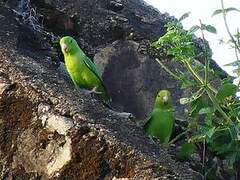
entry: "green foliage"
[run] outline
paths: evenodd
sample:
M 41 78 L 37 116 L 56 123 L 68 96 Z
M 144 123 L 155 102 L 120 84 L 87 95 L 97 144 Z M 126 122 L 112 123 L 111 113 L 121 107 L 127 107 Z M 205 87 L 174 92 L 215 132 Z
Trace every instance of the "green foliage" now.
M 194 144 L 192 143 L 188 143 L 190 142 L 183 144 L 179 151 L 177 152 L 176 156 L 178 160 L 184 160 L 190 156 L 195 150 L 196 148 Z
M 197 25 L 192 26 L 189 30 L 189 33 L 194 33 L 200 29 L 203 30 L 208 31 L 208 32 L 216 34 L 217 32 L 216 28 L 214 26 L 210 25 L 202 24 L 201 22 L 201 26 Z
M 226 66 L 240 66 L 240 60 L 239 62 L 238 60 L 227 64 L 224 65 Z
M 216 28 L 214 26 L 210 25 L 201 24 L 201 29 L 204 30 L 208 31 L 208 32 L 216 34 L 217 32 Z
M 230 39 L 227 42 L 228 45 L 235 50 L 235 52 L 236 60 L 233 62 L 226 65 L 227 66 L 234 66 L 235 68 L 233 71 L 239 78 L 240 74 L 240 62 L 239 58 L 240 52 L 240 34 L 239 29 L 238 27 L 235 34 L 233 34 L 230 30 L 227 19 L 227 14 L 230 12 L 240 12 L 240 10 L 234 7 L 225 8 L 224 4 L 224 0 L 221 0 L 221 9 L 216 9 L 212 15 L 213 16 L 218 15 L 222 15 L 223 17 L 224 22 L 226 30 L 228 34 Z
M 224 84 L 220 87 L 216 96 L 219 101 L 221 101 L 226 100 L 224 99 L 230 96 L 234 96 L 236 94 L 237 90 L 237 86 L 231 83 L 227 83 L 225 84 Z
M 189 18 L 190 12 L 188 12 L 184 14 L 179 18 L 179 21 L 181 21 L 187 18 L 188 16 Z
M 236 9 L 238 8 L 231 7 L 230 8 L 220 9 L 215 10 L 213 14 L 211 15 L 214 16 L 220 14 L 227 13 L 233 11 L 235 11 L 240 12 L 240 10 Z
M 180 99 L 180 103 L 188 106 L 189 110 L 189 125 L 187 131 L 191 132 L 192 136 L 188 139 L 188 143 L 184 144 L 177 154 L 177 158 L 182 160 L 188 157 L 194 150 L 194 144 L 199 143 L 206 143 L 207 149 L 220 158 L 225 159 L 228 164 L 232 169 L 236 169 L 237 162 L 240 161 L 240 111 L 240 101 L 235 95 L 238 90 L 238 87 L 228 80 L 222 80 L 222 85 L 218 87 L 214 87 L 209 79 L 209 72 L 215 72 L 209 66 L 210 60 L 209 53 L 204 36 L 204 32 L 217 33 L 216 28 L 210 25 L 203 24 L 200 20 L 200 25 L 195 25 L 188 31 L 183 30 L 180 21 L 188 17 L 190 13 L 185 13 L 179 20 L 179 22 L 171 22 L 166 25 L 166 34 L 161 37 L 151 45 L 157 49 L 162 49 L 171 57 L 173 62 L 178 62 L 182 64 L 186 71 L 184 73 L 178 70 L 172 71 L 165 66 L 164 69 L 180 81 L 181 89 L 190 89 L 194 92 L 188 97 L 184 97 Z M 197 66 L 194 65 L 195 59 L 198 55 L 193 42 L 193 36 L 196 31 L 201 31 L 202 37 L 204 41 L 204 63 Z M 239 11 L 235 8 L 229 8 L 221 11 L 225 12 L 234 11 Z M 220 10 L 216 10 L 214 15 L 221 13 Z M 232 64 L 238 66 L 240 65 L 239 61 Z
M 171 22 L 166 25 L 167 29 L 167 33 L 163 36 L 159 38 L 160 39 L 151 45 L 157 49 L 162 48 L 165 44 L 166 46 L 168 56 L 169 55 L 174 57 L 175 59 L 180 61 L 185 60 L 190 60 L 194 59 L 195 55 L 195 50 L 194 45 L 192 41 L 192 34 L 182 30 L 181 27 L 182 26 L 178 23 Z

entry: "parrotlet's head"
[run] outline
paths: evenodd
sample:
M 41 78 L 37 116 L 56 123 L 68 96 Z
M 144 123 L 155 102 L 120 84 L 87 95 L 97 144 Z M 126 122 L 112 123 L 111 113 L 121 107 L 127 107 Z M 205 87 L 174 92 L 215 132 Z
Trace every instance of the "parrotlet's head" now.
M 167 90 L 160 90 L 158 93 L 156 98 L 154 107 L 157 108 L 170 108 L 172 106 L 171 103 L 171 93 Z
M 76 41 L 76 40 L 69 36 L 66 36 L 60 39 L 60 44 L 62 52 L 63 52 L 64 56 L 66 55 L 73 54 L 79 50 L 79 47 Z

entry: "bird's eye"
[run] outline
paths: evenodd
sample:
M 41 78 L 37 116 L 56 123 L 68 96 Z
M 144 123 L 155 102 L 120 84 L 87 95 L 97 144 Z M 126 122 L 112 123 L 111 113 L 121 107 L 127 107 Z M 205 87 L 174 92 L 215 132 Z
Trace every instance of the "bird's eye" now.
M 70 43 L 72 43 L 72 40 L 70 40 Z

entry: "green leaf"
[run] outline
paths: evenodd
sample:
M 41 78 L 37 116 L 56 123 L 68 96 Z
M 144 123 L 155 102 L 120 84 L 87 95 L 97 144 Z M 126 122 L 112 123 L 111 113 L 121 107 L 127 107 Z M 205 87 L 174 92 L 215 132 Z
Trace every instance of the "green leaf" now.
M 200 133 L 195 135 L 194 135 L 190 138 L 189 142 L 195 142 L 193 143 L 204 141 L 202 140 L 206 138 L 206 135 L 204 133 Z
M 199 109 L 201 110 L 197 113 L 201 115 L 204 114 L 209 114 L 214 112 L 214 109 L 211 107 L 205 107 L 201 109 Z
M 215 27 L 211 25 L 207 25 L 205 30 L 211 33 L 212 33 L 216 34 L 217 32 L 216 28 Z
M 224 9 L 218 9 L 213 12 L 212 17 L 216 15 L 221 14 L 225 12 L 226 13 L 233 11 L 235 11 L 240 12 L 240 10 L 236 8 L 232 7 Z
M 216 128 L 214 127 L 212 127 L 208 129 L 207 128 L 206 135 L 209 139 L 210 138 L 212 137 L 216 130 Z
M 193 26 L 189 29 L 189 33 L 194 33 L 200 29 L 200 26 L 196 25 L 194 26 Z
M 232 7 L 228 8 L 225 9 L 226 13 L 230 12 L 231 11 L 235 11 L 240 12 L 240 10 L 236 8 Z
M 178 160 L 183 160 L 187 158 L 194 152 L 196 148 L 194 144 L 192 143 L 188 143 L 190 142 L 183 144 L 179 151 L 176 153 L 176 156 Z
M 222 101 L 226 98 L 232 95 L 235 95 L 237 91 L 237 86 L 231 83 L 225 83 L 227 84 L 223 84 L 220 88 L 216 96 L 218 100 Z
M 200 142 L 207 138 L 208 139 L 210 139 L 213 135 L 215 133 L 216 129 L 215 127 L 206 127 L 204 126 L 200 128 L 202 129 L 190 138 L 189 142 Z
M 192 117 L 196 117 L 200 114 L 198 114 L 201 109 L 205 107 L 209 107 L 208 103 L 207 103 L 206 99 L 202 98 L 204 97 L 199 97 L 199 98 L 192 102 L 191 105 L 192 109 L 191 107 L 190 116 Z
M 195 95 L 191 95 L 193 96 L 189 98 L 180 98 L 180 104 L 184 105 L 187 104 L 188 104 L 198 99 L 200 97 L 196 95 L 198 94 L 193 94 Z
M 201 24 L 201 29 L 204 30 L 208 31 L 208 32 L 216 34 L 217 32 L 216 28 L 214 26 L 210 25 Z
M 212 17 L 219 14 L 223 13 L 223 10 L 222 9 L 218 9 L 214 11 L 212 15 Z
M 230 127 L 229 131 L 230 129 L 231 138 L 236 141 L 240 141 L 240 125 L 238 122 L 237 124 L 233 123 Z
M 190 103 L 195 101 L 201 97 L 203 93 L 203 89 L 201 87 L 199 90 L 191 95 L 191 97 L 187 98 L 181 98 L 180 100 L 180 104 L 182 104 L 182 105 Z
M 183 89 L 184 89 L 194 86 L 195 83 L 185 78 L 182 78 L 181 84 L 182 83 L 180 88 Z
M 188 13 L 184 13 L 179 19 L 179 21 L 181 21 L 187 18 L 188 16 L 189 18 L 190 12 L 186 12 Z
M 187 104 L 191 102 L 190 98 L 180 98 L 180 104 L 183 105 Z
M 159 42 L 161 40 L 158 40 L 156 41 L 152 43 L 151 42 L 151 47 L 157 48 L 161 48 L 159 47 L 161 46 Z
M 228 169 L 230 169 L 234 170 L 234 165 L 239 159 L 239 152 L 235 152 L 231 153 L 231 154 L 227 156 L 228 162 Z
M 211 149 L 216 152 L 216 153 L 220 155 L 220 154 L 224 154 L 230 150 L 232 149 L 231 137 L 230 130 L 228 127 L 223 127 L 216 129 L 215 133 L 212 135 L 210 143 Z
M 240 67 L 238 67 L 238 68 L 233 70 L 233 73 L 236 73 L 239 78 L 240 74 Z
M 224 65 L 225 66 L 240 66 L 240 61 L 238 60 L 235 61 Z

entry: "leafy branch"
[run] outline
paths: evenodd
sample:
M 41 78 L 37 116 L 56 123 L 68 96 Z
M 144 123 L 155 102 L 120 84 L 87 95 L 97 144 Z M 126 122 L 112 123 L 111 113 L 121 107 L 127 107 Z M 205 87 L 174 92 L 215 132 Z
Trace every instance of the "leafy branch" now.
M 236 8 L 233 7 L 225 8 L 224 2 L 225 1 L 221 0 L 221 9 L 216 9 L 212 15 L 213 16 L 217 15 L 222 14 L 225 27 L 227 32 L 229 36 L 231 41 L 229 42 L 232 42 L 234 46 L 233 46 L 234 48 L 236 59 L 237 60 L 232 63 L 225 65 L 228 66 L 236 66 L 238 67 L 236 71 L 239 76 L 239 71 L 240 67 L 239 63 L 240 45 L 240 39 L 239 28 L 237 28 L 237 32 L 234 36 L 231 32 L 228 24 L 227 17 L 227 13 L 234 11 L 236 12 L 240 12 L 240 10 Z
M 190 97 L 181 98 L 180 103 L 189 106 L 190 110 L 189 117 L 197 124 L 192 127 L 190 121 L 187 129 L 175 137 L 170 143 L 173 143 L 183 136 L 187 133 L 192 135 L 186 144 L 183 145 L 181 154 L 184 156 L 184 151 L 191 152 L 194 150 L 192 143 L 202 142 L 204 145 L 203 156 L 203 168 L 205 168 L 205 159 L 206 151 L 209 150 L 218 156 L 225 157 L 231 167 L 237 167 L 236 164 L 240 159 L 240 144 L 236 143 L 236 140 L 240 142 L 240 130 L 232 127 L 240 127 L 239 115 L 240 100 L 235 97 L 238 87 L 228 80 L 222 80 L 221 84 L 222 85 L 216 88 L 212 85 L 210 80 L 212 77 L 210 66 L 211 59 L 205 36 L 205 32 L 216 33 L 215 27 L 205 24 L 200 20 L 198 25 L 193 26 L 189 31 L 182 30 L 181 22 L 171 22 L 166 25 L 167 32 L 155 42 L 151 45 L 156 49 L 163 49 L 171 57 L 173 62 L 179 62 L 183 65 L 185 72 L 178 70 L 172 71 L 158 58 L 156 58 L 157 61 L 165 71 L 184 85 L 183 88 L 191 88 L 191 92 L 195 90 Z M 204 64 L 200 64 L 198 68 L 194 64 L 197 56 L 196 52 L 197 52 L 193 42 L 194 33 L 200 29 L 203 41 L 203 54 Z M 223 5 L 223 10 L 215 12 L 215 15 L 221 12 L 236 10 L 231 8 L 223 11 L 224 7 Z M 185 13 L 179 20 L 183 20 L 189 16 L 189 13 Z M 239 38 L 235 45 L 239 45 Z M 228 142 L 221 142 L 227 138 Z M 240 66 L 240 62 L 235 62 L 236 64 Z M 202 123 L 202 116 L 204 119 L 204 123 Z M 239 156 L 235 154 L 239 152 Z

